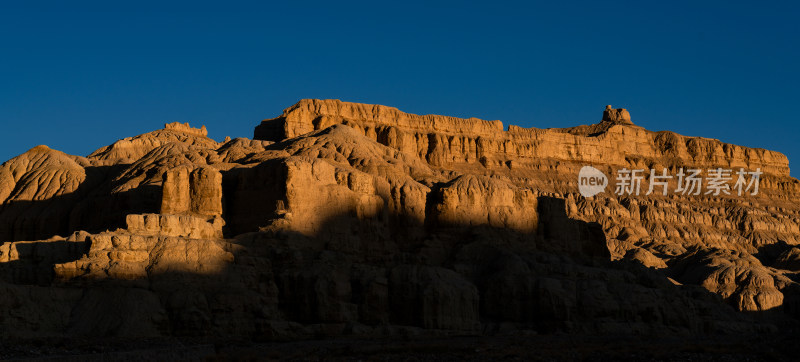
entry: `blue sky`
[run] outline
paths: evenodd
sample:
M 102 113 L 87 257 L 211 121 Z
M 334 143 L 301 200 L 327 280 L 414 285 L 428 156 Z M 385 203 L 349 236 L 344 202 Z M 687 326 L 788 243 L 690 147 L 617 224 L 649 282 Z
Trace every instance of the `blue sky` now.
M 561 127 L 598 122 L 605 104 L 629 108 L 635 123 L 651 130 L 670 130 L 686 135 L 710 137 L 737 144 L 771 149 L 786 153 L 797 177 L 800 163 L 798 112 L 800 72 L 800 4 L 791 2 L 747 2 L 733 1 L 683 2 L 488 2 L 481 4 L 458 2 L 313 2 L 270 4 L 263 2 L 148 2 L 36 2 L 0 3 L 0 163 L 40 143 L 73 154 L 84 155 L 115 140 L 160 128 L 166 122 L 179 121 L 208 126 L 211 138 L 251 137 L 254 126 L 303 98 L 329 98 L 394 106 L 411 113 L 480 117 L 528 127 Z

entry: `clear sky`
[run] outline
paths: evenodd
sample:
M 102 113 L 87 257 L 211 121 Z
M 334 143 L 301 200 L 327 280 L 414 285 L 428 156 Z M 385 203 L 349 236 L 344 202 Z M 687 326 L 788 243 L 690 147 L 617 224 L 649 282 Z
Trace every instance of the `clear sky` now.
M 249 137 L 260 120 L 273 117 L 302 98 L 329 98 L 394 106 L 411 113 L 478 117 L 526 127 L 562 127 L 598 122 L 606 104 L 628 108 L 635 123 L 651 130 L 670 130 L 686 135 L 716 138 L 731 143 L 780 151 L 788 155 L 796 178 L 800 173 L 798 109 L 800 98 L 800 6 L 798 2 L 711 1 L 541 2 L 389 2 L 217 2 L 118 1 L 78 2 L 0 1 L 0 163 L 41 143 L 71 154 L 84 155 L 115 140 L 161 128 L 164 122 L 178 121 L 207 126 L 212 138 Z

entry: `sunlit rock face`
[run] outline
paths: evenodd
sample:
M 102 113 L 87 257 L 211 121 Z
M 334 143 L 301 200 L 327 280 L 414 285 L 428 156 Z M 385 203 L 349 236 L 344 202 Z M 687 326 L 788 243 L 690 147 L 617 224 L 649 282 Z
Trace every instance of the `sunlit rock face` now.
M 633 124 L 629 113 L 625 108 L 614 109 L 611 105 L 607 105 L 603 115 L 602 121 L 605 122 L 619 123 L 631 125 Z
M 607 107 L 598 123 L 559 129 L 504 127 L 500 121 L 408 114 L 390 107 L 325 100 L 304 100 L 256 126 L 253 140 L 238 137 L 221 143 L 208 138 L 207 130 L 179 123 L 166 124 L 164 129 L 121 140 L 81 158 L 38 146 L 0 166 L 0 307 L 0 333 L 6 336 L 104 336 L 137 337 L 201 335 L 281 340 L 341 336 L 491 334 L 518 331 L 674 335 L 706 335 L 720 332 L 759 333 L 777 330 L 773 318 L 795 319 L 800 293 L 793 276 L 800 268 L 799 182 L 789 176 L 788 161 L 781 153 L 732 145 L 712 139 L 649 131 L 634 124 L 627 109 Z M 645 192 L 653 182 L 648 170 L 676 174 L 682 169 L 720 169 L 760 171 L 759 193 L 690 194 Z M 579 173 L 586 165 L 609 177 L 608 188 L 592 197 L 581 197 Z M 647 170 L 639 194 L 616 194 L 614 179 L 621 170 Z M 667 189 L 677 189 L 677 178 L 666 180 Z

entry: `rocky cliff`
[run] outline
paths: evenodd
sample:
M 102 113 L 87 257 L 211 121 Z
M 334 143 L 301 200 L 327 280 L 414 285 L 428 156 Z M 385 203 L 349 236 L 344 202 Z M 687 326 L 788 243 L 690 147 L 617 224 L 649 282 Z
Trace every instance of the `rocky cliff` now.
M 652 131 L 636 126 L 627 110 L 607 107 L 599 123 L 561 129 L 505 128 L 500 121 L 408 114 L 390 107 L 325 100 L 303 100 L 256 127 L 253 140 L 238 138 L 220 143 L 208 138 L 206 130 L 174 122 L 161 130 L 121 140 L 81 158 L 38 146 L 0 166 L 0 289 L 0 333 L 8 337 L 115 336 L 123 337 L 206 336 L 286 340 L 331 336 L 492 335 L 522 331 L 670 335 L 770 332 L 793 325 L 800 301 L 796 274 L 800 269 L 800 184 L 789 176 L 788 159 L 778 152 L 731 145 L 717 140 Z M 580 196 L 578 173 L 587 164 L 612 177 L 621 170 L 742 169 L 762 171 L 759 194 L 615 194 L 612 186 L 594 197 Z M 655 181 L 646 175 L 641 188 Z M 676 189 L 676 178 L 666 184 Z

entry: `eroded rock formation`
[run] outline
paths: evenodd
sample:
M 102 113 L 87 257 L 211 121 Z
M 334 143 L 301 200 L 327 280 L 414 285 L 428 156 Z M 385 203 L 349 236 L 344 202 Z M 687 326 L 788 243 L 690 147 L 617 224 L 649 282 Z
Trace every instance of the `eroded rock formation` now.
M 597 124 L 560 129 L 528 129 L 480 119 L 411 115 L 390 107 L 325 100 L 304 100 L 256 127 L 254 140 L 238 138 L 219 143 L 207 137 L 207 131 L 174 122 L 163 129 L 116 142 L 83 158 L 38 146 L 0 166 L 0 289 L 0 327 L 6 336 L 112 336 L 207 335 L 279 340 L 332 336 L 492 334 L 518 330 L 689 335 L 774 331 L 797 314 L 800 229 L 799 182 L 789 176 L 788 161 L 781 153 L 726 144 L 716 140 L 646 130 L 633 124 L 627 110 L 608 107 Z M 612 176 L 620 169 L 741 168 L 763 171 L 759 195 L 616 195 L 611 188 L 590 199 L 578 194 L 578 171 L 587 163 Z

